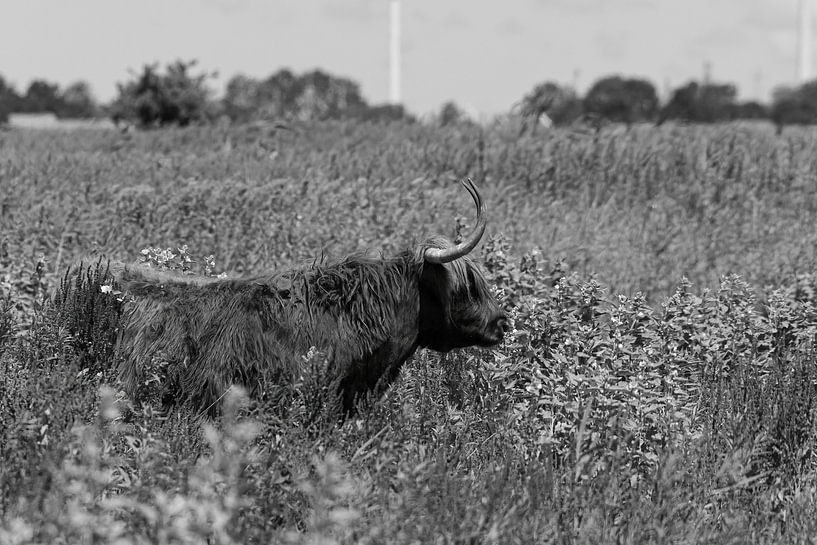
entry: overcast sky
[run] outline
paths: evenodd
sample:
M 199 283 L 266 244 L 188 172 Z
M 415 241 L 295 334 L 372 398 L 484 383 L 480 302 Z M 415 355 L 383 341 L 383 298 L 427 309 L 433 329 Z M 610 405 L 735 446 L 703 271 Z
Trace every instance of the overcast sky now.
M 403 98 L 410 111 L 422 114 L 436 109 L 450 98 L 471 111 L 489 114 L 506 111 L 538 82 L 549 80 L 576 85 L 581 93 L 598 77 L 611 74 L 647 77 L 661 92 L 702 76 L 705 62 L 711 63 L 712 80 L 737 83 L 742 97 L 767 99 L 773 86 L 794 81 L 797 0 L 403 0 Z M 0 74 L 22 91 L 36 76 L 64 85 L 80 79 L 88 81 L 99 100 L 113 99 L 117 82 L 129 78 L 128 69 L 139 69 L 144 63 L 196 58 L 202 68 L 219 72 L 214 88 L 220 93 L 226 80 L 237 73 L 262 78 L 285 66 L 299 72 L 317 67 L 358 81 L 369 102 L 385 102 L 388 94 L 388 0 L 14 0 L 4 0 L 0 9 Z

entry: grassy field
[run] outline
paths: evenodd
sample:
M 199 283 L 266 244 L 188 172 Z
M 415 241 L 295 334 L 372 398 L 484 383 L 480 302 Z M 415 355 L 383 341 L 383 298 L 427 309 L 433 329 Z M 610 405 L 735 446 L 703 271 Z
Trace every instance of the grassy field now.
M 322 124 L 288 127 L 213 127 L 161 132 L 3 132 L 0 138 L 0 541 L 6 543 L 809 543 L 817 533 L 817 370 L 814 359 L 817 328 L 815 260 L 817 248 L 817 141 L 812 130 L 775 132 L 750 126 L 605 128 L 600 133 L 558 129 L 520 137 L 516 127 Z M 232 275 L 302 264 L 364 248 L 389 253 L 435 233 L 453 236 L 455 225 L 472 222 L 471 202 L 456 180 L 471 175 L 489 205 L 489 228 L 478 258 L 514 319 L 514 329 L 497 349 L 417 354 L 385 398 L 340 425 L 316 382 L 324 363 L 319 354 L 304 354 L 305 379 L 272 404 L 231 396 L 223 420 L 211 424 L 181 409 L 166 415 L 149 409 L 126 423 L 113 369 L 114 309 L 92 273 L 87 287 L 52 301 L 65 269 L 92 252 L 134 262 L 143 248 L 189 247 L 191 256 L 214 255 L 215 271 Z

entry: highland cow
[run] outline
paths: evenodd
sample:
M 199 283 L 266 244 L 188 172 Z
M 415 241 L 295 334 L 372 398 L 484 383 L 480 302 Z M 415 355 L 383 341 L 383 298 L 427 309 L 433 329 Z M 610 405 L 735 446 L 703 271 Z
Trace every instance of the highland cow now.
M 149 378 L 148 370 L 158 360 L 175 376 L 166 392 L 173 402 L 186 401 L 201 411 L 216 412 L 218 400 L 233 383 L 254 390 L 263 378 L 284 381 L 296 376 L 304 356 L 312 347 L 325 354 L 345 412 L 350 413 L 361 396 L 382 394 L 398 375 L 402 365 L 420 346 L 444 353 L 459 347 L 497 345 L 507 329 L 507 317 L 492 295 L 481 271 L 467 255 L 481 240 L 486 224 L 483 201 L 472 181 L 462 182 L 477 206 L 477 222 L 473 232 L 457 245 L 438 235 L 392 258 L 376 258 L 359 253 L 330 264 L 321 264 L 236 279 L 181 277 L 138 266 L 125 266 L 114 272 L 123 290 L 131 296 L 124 313 L 119 345 L 122 360 L 120 374 L 125 390 L 134 397 Z

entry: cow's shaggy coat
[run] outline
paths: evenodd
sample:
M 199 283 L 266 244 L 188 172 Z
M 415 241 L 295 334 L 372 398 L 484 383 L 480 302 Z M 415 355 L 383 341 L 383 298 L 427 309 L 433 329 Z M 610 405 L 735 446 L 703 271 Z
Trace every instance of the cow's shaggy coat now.
M 450 248 L 452 244 L 440 236 L 392 258 L 376 258 L 361 253 L 336 262 L 240 279 L 205 279 L 177 276 L 138 266 L 118 267 L 114 274 L 132 300 L 126 306 L 119 347 L 122 356 L 121 379 L 127 392 L 135 396 L 145 381 L 152 362 L 163 361 L 174 378 L 164 385 L 166 401 L 190 401 L 198 410 L 214 412 L 218 401 L 231 384 L 240 384 L 252 391 L 266 380 L 291 381 L 296 376 L 304 354 L 314 347 L 328 357 L 330 378 L 336 379 L 345 411 L 353 411 L 356 399 L 366 393 L 380 394 L 393 382 L 404 362 L 421 346 L 440 351 L 472 345 L 489 346 L 501 341 L 506 325 L 504 314 L 491 294 L 479 269 L 466 255 L 444 264 L 432 263 L 425 258 L 427 248 Z

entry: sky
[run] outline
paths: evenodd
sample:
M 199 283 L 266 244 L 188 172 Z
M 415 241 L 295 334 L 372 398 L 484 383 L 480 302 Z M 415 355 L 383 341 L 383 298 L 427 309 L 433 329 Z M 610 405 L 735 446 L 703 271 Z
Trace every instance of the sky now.
M 774 86 L 794 83 L 796 71 L 796 0 L 402 0 L 402 97 L 409 111 L 422 115 L 436 110 L 450 99 L 474 114 L 490 115 L 507 111 L 538 83 L 549 80 L 575 86 L 581 94 L 600 77 L 614 74 L 648 78 L 662 95 L 692 79 L 701 80 L 708 62 L 712 81 L 737 84 L 741 98 L 767 100 Z M 146 63 L 197 59 L 201 69 L 219 74 L 211 83 L 217 93 L 236 73 L 262 79 L 284 67 L 300 72 L 317 68 L 357 81 L 370 104 L 388 100 L 388 0 L 22 0 L 3 0 L 0 10 L 0 74 L 22 92 L 35 77 L 65 85 L 81 79 L 88 82 L 98 100 L 107 101 L 116 95 L 116 83 L 126 81 Z

